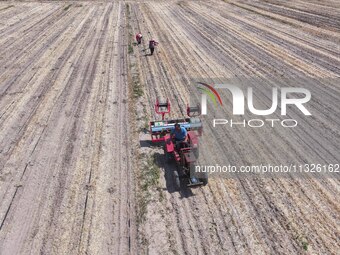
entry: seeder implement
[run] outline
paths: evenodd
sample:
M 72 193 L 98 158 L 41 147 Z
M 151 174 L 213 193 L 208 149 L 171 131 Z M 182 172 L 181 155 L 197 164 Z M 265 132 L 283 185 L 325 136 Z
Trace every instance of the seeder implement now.
M 157 98 L 155 106 L 155 113 L 162 115 L 162 120 L 152 121 L 150 123 L 150 129 L 151 139 L 153 143 L 161 142 L 165 141 L 165 135 L 170 134 L 174 127 L 177 122 L 188 131 L 196 130 L 201 136 L 202 130 L 202 125 L 201 120 L 197 117 L 200 113 L 199 106 L 193 107 L 187 106 L 187 110 L 188 118 L 176 119 L 166 120 L 165 115 L 170 113 L 171 109 L 169 100 L 167 98 L 166 102 L 160 103 Z
M 155 112 L 158 114 L 162 115 L 162 120 L 164 120 L 165 115 L 170 113 L 171 109 L 169 100 L 167 98 L 166 102 L 162 102 L 161 104 L 157 98 L 155 105 Z

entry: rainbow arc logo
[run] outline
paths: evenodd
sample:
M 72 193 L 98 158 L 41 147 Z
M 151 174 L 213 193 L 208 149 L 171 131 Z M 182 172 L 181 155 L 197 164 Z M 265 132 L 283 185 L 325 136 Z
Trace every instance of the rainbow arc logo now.
M 212 101 L 213 102 L 216 107 L 217 105 L 217 101 L 222 107 L 223 103 L 219 94 L 212 86 L 202 82 L 198 82 L 198 89 L 205 95 L 209 96 Z

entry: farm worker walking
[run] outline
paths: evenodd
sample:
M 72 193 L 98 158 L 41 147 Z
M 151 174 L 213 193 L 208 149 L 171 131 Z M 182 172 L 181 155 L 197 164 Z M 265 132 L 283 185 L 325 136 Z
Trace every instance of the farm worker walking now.
M 143 37 L 141 33 L 137 33 L 139 34 L 136 34 L 136 40 L 138 45 L 142 43 L 141 42 Z
M 149 42 L 150 55 L 153 55 L 153 53 L 155 49 L 155 48 L 158 44 L 158 42 L 157 42 L 153 39 L 152 38 Z

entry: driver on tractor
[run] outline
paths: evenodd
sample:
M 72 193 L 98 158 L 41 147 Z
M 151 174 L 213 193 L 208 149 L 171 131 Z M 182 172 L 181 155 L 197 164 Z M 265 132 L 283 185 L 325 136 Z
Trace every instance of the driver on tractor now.
M 180 126 L 180 124 L 176 123 L 174 128 L 171 133 L 171 138 L 174 140 L 175 144 L 176 150 L 179 150 L 183 145 L 187 143 L 188 139 L 188 137 L 187 130 L 183 127 Z

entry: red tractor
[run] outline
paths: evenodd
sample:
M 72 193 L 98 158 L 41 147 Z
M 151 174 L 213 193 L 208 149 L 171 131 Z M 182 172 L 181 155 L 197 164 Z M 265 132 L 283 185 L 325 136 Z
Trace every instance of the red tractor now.
M 162 120 L 150 122 L 150 128 L 151 138 L 153 143 L 164 143 L 164 152 L 167 163 L 176 162 L 176 170 L 173 171 L 174 181 L 176 189 L 179 190 L 181 184 L 180 179 L 185 180 L 189 187 L 202 185 L 206 185 L 208 182 L 208 177 L 206 173 L 195 173 L 195 167 L 199 153 L 199 138 L 202 134 L 202 123 L 199 117 L 200 113 L 200 106 L 192 107 L 187 106 L 187 112 L 188 118 L 167 120 L 165 118 L 165 114 L 170 114 L 170 103 L 168 99 L 166 102 L 160 103 L 157 99 L 155 106 L 155 112 L 162 115 Z M 176 123 L 187 130 L 188 138 L 186 142 L 177 142 L 172 139 L 171 133 L 174 128 Z

